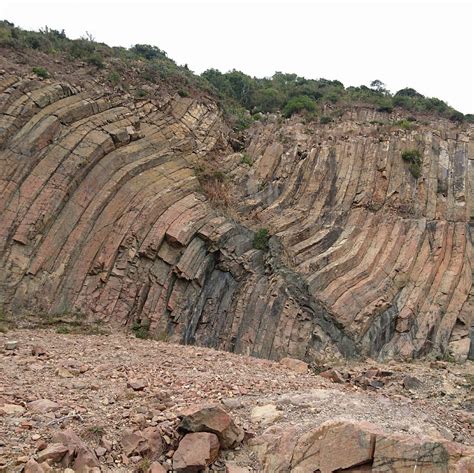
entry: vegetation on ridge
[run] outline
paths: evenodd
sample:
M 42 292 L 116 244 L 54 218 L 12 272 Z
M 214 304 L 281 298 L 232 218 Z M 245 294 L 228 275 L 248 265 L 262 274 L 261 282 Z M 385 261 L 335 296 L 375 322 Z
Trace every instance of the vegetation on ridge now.
M 310 119 L 316 118 L 322 123 L 329 123 L 333 117 L 327 115 L 326 105 L 335 110 L 334 116 L 344 107 L 352 105 L 367 105 L 375 108 L 380 112 L 390 114 L 396 107 L 411 113 L 435 114 L 455 122 L 474 122 L 474 114 L 464 115 L 439 99 L 424 96 L 412 88 L 407 87 L 392 94 L 380 80 L 374 80 L 369 86 L 345 87 L 340 81 L 323 79 L 307 79 L 294 74 L 277 72 L 270 78 L 255 78 L 236 70 L 224 73 L 214 69 L 207 70 L 199 76 L 190 71 L 187 65 L 179 66 L 159 47 L 143 44 L 137 44 L 129 48 L 108 46 L 95 41 L 91 34 L 76 40 L 68 39 L 64 30 L 59 31 L 46 27 L 38 32 L 24 30 L 7 21 L 0 21 L 0 46 L 21 50 L 30 49 L 53 55 L 60 54 L 72 60 L 81 60 L 97 70 L 105 69 L 108 82 L 115 87 L 119 86 L 127 90 L 131 68 L 137 68 L 140 87 L 135 90 L 136 97 L 147 97 L 146 84 L 166 83 L 184 98 L 192 93 L 209 94 L 219 99 L 227 119 L 234 129 L 238 131 L 246 128 L 263 113 L 280 112 L 285 118 L 297 113 L 303 113 Z M 43 67 L 37 66 L 32 71 L 44 78 L 51 74 Z M 403 123 L 401 128 L 410 129 L 410 124 Z

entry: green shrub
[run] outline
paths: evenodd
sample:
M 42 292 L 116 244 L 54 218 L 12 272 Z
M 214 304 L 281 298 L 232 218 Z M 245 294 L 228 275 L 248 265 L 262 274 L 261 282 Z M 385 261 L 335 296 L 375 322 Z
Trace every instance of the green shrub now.
M 135 334 L 136 338 L 145 339 L 149 338 L 149 334 L 150 322 L 148 321 L 135 320 L 132 325 L 132 330 Z
M 377 110 L 378 112 L 387 113 L 389 114 L 393 112 L 393 107 L 390 105 L 382 105 L 377 108 Z
M 45 79 L 49 77 L 49 73 L 47 69 L 43 67 L 34 67 L 32 70 L 33 73 L 42 78 Z
M 87 58 L 87 63 L 98 68 L 98 69 L 102 69 L 106 66 L 105 65 L 102 58 L 98 53 L 95 53 L 93 54 Z
M 118 86 L 121 80 L 119 73 L 116 71 L 114 70 L 110 72 L 108 76 L 108 80 L 112 83 L 113 86 Z
M 189 95 L 190 94 L 186 91 L 187 90 L 182 89 L 178 90 L 178 96 L 185 98 L 183 97 L 188 97 Z
M 264 228 L 258 230 L 255 234 L 253 242 L 253 248 L 264 251 L 267 251 L 269 248 L 268 242 L 270 237 L 268 229 Z
M 422 157 L 420 151 L 416 149 L 407 150 L 402 153 L 402 159 L 409 163 L 409 170 L 413 177 L 417 179 L 421 176 L 422 164 Z
M 299 95 L 301 96 L 296 96 L 290 99 L 286 104 L 282 112 L 285 117 L 291 117 L 295 113 L 301 112 L 301 111 L 305 110 L 309 112 L 315 111 L 316 107 L 315 103 L 312 99 L 307 96 Z
M 414 128 L 414 126 L 412 122 L 407 119 L 403 119 L 396 122 L 396 125 L 405 130 L 410 130 Z
M 253 162 L 251 158 L 248 154 L 244 153 L 241 159 L 241 163 L 250 166 L 254 165 L 253 164 Z
M 140 88 L 135 91 L 135 96 L 139 98 L 143 98 L 147 96 L 149 94 L 143 89 Z
M 332 122 L 334 120 L 331 117 L 327 116 L 322 116 L 320 119 L 320 123 L 323 124 L 327 124 Z

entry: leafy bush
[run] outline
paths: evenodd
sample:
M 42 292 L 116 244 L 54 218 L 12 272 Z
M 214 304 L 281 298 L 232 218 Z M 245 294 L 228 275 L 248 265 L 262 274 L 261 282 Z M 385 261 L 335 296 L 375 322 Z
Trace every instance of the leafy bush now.
M 113 86 L 115 86 L 119 85 L 121 79 L 119 73 L 116 71 L 114 70 L 110 72 L 108 76 L 108 80 L 112 83 Z
M 267 251 L 269 248 L 268 242 L 270 237 L 268 229 L 264 228 L 258 230 L 255 234 L 253 242 L 253 247 L 258 250 Z
M 37 76 L 45 79 L 49 77 L 49 73 L 47 69 L 43 67 L 34 67 L 32 70 L 33 73 L 37 75 Z
M 396 125 L 403 129 L 408 130 L 410 130 L 414 128 L 413 122 L 407 119 L 403 119 L 396 122 Z
M 333 119 L 331 117 L 327 116 L 322 116 L 320 119 L 320 123 L 323 124 L 327 124 L 333 121 Z
M 417 179 L 421 176 L 422 157 L 420 151 L 416 149 L 407 150 L 402 153 L 402 159 L 409 163 L 409 170 L 413 177 Z
M 315 111 L 316 107 L 315 102 L 307 96 L 301 95 L 292 98 L 288 101 L 283 109 L 283 115 L 288 118 L 294 114 L 305 110 L 309 112 Z
M 245 165 L 252 166 L 253 164 L 253 162 L 251 158 L 248 154 L 244 153 L 242 156 L 241 161 L 242 164 L 247 164 Z
M 135 320 L 132 325 L 132 330 L 134 333 L 136 338 L 145 339 L 149 338 L 149 334 L 150 322 L 148 321 Z
M 93 54 L 87 58 L 87 63 L 96 67 L 99 69 L 103 69 L 105 66 L 105 65 L 102 58 L 99 54 L 95 53 Z

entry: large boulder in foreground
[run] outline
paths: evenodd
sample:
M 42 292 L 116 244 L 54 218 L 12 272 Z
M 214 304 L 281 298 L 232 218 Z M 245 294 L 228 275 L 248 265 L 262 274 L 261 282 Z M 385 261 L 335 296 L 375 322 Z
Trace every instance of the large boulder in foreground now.
M 199 432 L 197 433 L 190 433 L 185 435 L 179 444 L 178 448 L 173 456 L 173 471 L 180 473 L 193 473 L 202 471 L 209 465 L 215 461 L 219 452 L 219 442 L 218 437 L 214 434 L 206 432 Z
M 330 473 L 338 471 L 385 473 L 411 473 L 415 471 L 430 473 L 467 472 L 474 471 L 474 449 L 454 442 L 426 437 L 418 437 L 391 434 L 370 423 L 339 420 L 326 422 L 311 430 L 302 431 L 295 427 L 275 426 L 268 429 L 261 436 L 251 440 L 251 447 L 256 453 L 262 465 L 264 473 L 312 473 L 316 471 L 323 473 Z
M 212 404 L 207 405 L 194 406 L 187 409 L 181 413 L 181 421 L 178 428 L 186 432 L 207 432 L 214 433 L 218 437 L 221 447 L 225 449 L 234 447 L 242 441 L 244 437 L 244 432 L 220 406 Z

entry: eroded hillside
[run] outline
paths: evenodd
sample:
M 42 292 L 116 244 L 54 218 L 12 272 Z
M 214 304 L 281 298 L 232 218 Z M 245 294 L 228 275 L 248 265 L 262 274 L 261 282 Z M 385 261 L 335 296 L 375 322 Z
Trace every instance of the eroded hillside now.
M 274 359 L 288 355 L 310 361 L 327 356 L 418 357 L 430 353 L 465 360 L 469 353 L 472 328 L 472 243 L 468 224 L 474 216 L 472 126 L 439 119 L 406 123 L 369 108 L 352 107 L 326 125 L 267 114 L 239 136 L 232 135 L 213 99 L 167 94 L 157 99 L 138 98 L 93 82 L 42 80 L 28 74 L 5 73 L 1 76 L 0 172 L 1 178 L 1 299 L 6 315 L 74 313 L 87 318 L 97 318 L 117 327 L 133 327 L 159 339 L 195 344 Z M 403 151 L 418 149 L 422 158 L 421 175 L 415 179 L 402 157 Z M 255 230 L 269 229 L 269 250 L 255 248 Z

